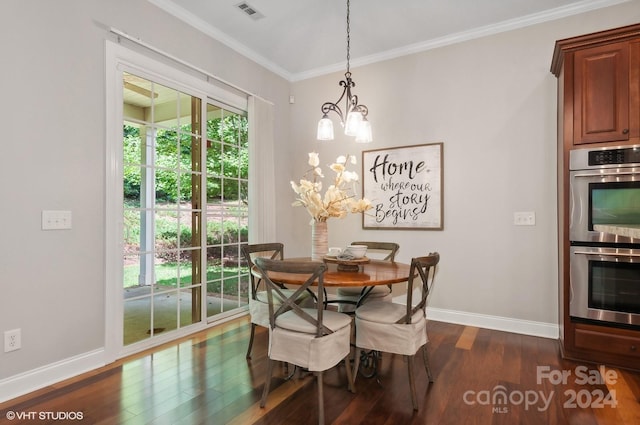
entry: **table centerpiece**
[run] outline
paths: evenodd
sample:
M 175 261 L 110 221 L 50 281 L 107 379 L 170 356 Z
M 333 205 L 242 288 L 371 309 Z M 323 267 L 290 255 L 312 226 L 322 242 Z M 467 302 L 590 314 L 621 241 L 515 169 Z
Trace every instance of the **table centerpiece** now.
M 304 206 L 311 217 L 310 224 L 312 228 L 312 260 L 321 261 L 326 256 L 328 248 L 328 235 L 327 220 L 332 217 L 337 218 L 343 218 L 350 213 L 362 213 L 372 208 L 370 200 L 356 197 L 356 185 L 359 180 L 357 172 L 347 170 L 347 164 L 356 165 L 357 161 L 354 155 L 339 156 L 329 167 L 335 174 L 333 182 L 326 190 L 323 197 L 321 193 L 323 188 L 322 181 L 324 177 L 320 164 L 319 154 L 315 152 L 310 152 L 308 162 L 310 168 L 298 183 L 291 181 L 291 186 L 297 196 L 292 206 Z

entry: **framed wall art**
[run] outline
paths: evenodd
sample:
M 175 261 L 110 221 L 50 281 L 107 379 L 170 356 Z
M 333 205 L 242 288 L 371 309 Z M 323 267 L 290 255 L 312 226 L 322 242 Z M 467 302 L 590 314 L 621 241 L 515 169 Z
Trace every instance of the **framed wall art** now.
M 392 229 L 443 230 L 443 143 L 428 144 L 362 151 L 362 174 L 363 196 L 371 201 L 373 208 L 363 214 L 363 229 Z

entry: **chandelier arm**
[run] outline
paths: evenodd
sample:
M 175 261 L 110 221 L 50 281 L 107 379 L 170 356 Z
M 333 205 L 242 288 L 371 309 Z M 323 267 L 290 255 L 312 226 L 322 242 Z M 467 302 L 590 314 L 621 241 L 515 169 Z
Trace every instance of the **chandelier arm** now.
M 357 95 L 353 95 L 352 98 L 351 106 L 351 110 L 355 111 L 360 112 L 364 119 L 368 114 L 368 108 L 366 105 L 358 104 Z
M 343 123 L 344 119 L 343 113 L 340 107 L 335 103 L 330 102 L 326 102 L 321 106 L 321 110 L 324 116 L 327 116 L 329 112 L 333 111 L 334 112 L 339 116 L 341 123 L 342 121 Z
M 344 124 L 345 117 L 343 112 L 339 106 L 338 106 L 343 99 L 345 99 L 346 106 L 344 112 L 347 113 L 354 107 L 351 104 L 352 95 L 350 89 L 356 85 L 351 78 L 351 73 L 347 71 L 345 74 L 345 79 L 340 81 L 339 84 L 343 89 L 341 95 L 336 102 L 326 102 L 322 105 L 321 110 L 325 116 L 330 110 L 336 112 L 339 117 L 342 124 Z

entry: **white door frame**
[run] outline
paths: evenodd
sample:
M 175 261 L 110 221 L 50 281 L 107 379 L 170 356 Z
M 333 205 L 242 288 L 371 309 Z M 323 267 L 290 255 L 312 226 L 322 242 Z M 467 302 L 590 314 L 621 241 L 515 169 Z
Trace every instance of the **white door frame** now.
M 105 363 L 110 363 L 122 357 L 169 341 L 207 327 L 207 316 L 203 314 L 199 323 L 128 346 L 123 346 L 123 313 L 124 309 L 122 292 L 123 272 L 122 264 L 123 240 L 123 161 L 122 154 L 123 90 L 122 73 L 126 71 L 185 92 L 202 99 L 203 111 L 209 99 L 224 99 L 224 103 L 244 111 L 247 111 L 247 98 L 225 90 L 208 82 L 206 76 L 198 78 L 169 64 L 170 60 L 157 60 L 107 40 L 105 49 L 106 55 L 106 132 L 105 246 Z M 202 311 L 206 313 L 206 282 L 202 282 Z M 203 232 L 202 254 L 204 258 L 202 264 L 206 264 L 206 232 Z

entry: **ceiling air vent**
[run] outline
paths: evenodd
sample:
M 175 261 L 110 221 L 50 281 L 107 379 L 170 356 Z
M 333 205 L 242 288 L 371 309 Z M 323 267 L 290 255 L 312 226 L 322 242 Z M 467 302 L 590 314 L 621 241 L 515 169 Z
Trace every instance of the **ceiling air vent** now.
M 253 19 L 256 20 L 260 19 L 264 17 L 265 16 L 256 10 L 256 9 L 245 2 L 242 2 L 236 5 L 240 10 Z

